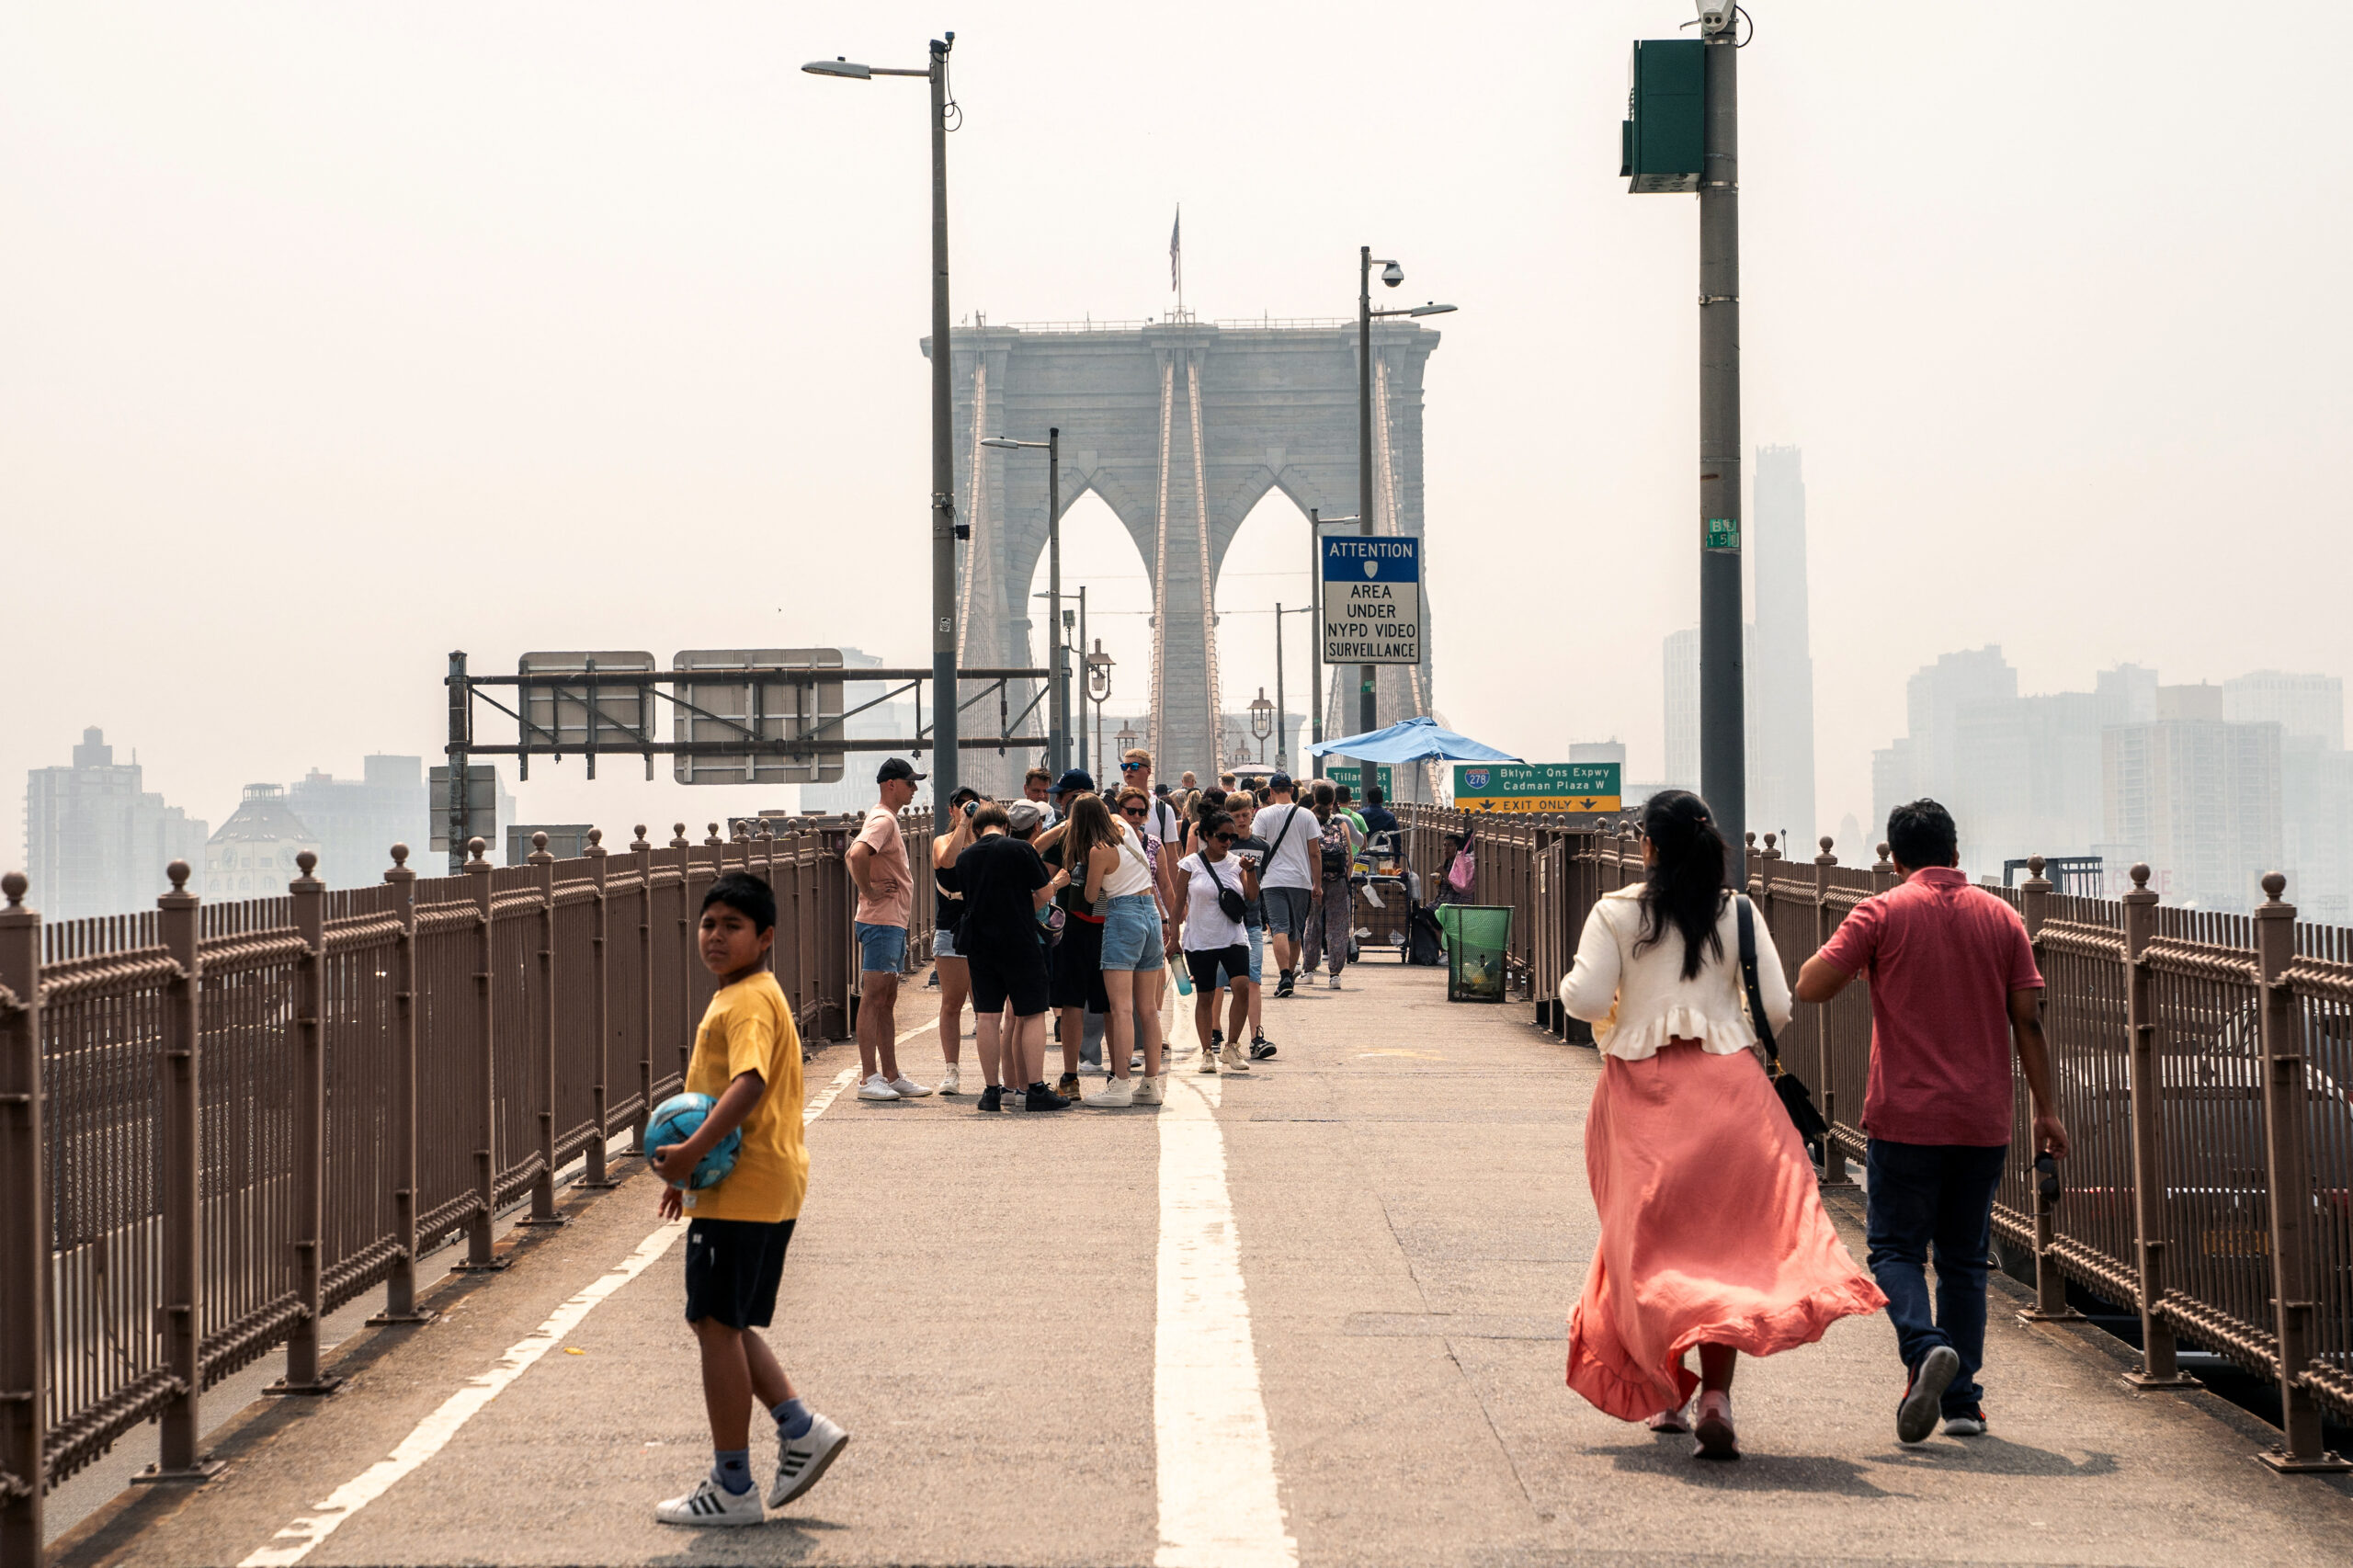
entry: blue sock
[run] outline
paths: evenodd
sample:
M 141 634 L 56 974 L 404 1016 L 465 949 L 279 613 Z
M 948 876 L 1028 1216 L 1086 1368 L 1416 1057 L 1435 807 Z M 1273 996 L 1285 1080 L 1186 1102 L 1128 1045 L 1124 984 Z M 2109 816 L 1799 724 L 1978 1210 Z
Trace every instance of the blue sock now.
M 749 1460 L 749 1450 L 714 1450 L 715 1460 L 710 1478 L 731 1494 L 740 1495 L 751 1490 L 753 1480 Z
M 813 1415 L 803 1401 L 796 1397 L 785 1401 L 773 1407 L 772 1413 L 779 1426 L 780 1434 L 786 1440 L 797 1439 L 807 1435 L 813 1423 Z

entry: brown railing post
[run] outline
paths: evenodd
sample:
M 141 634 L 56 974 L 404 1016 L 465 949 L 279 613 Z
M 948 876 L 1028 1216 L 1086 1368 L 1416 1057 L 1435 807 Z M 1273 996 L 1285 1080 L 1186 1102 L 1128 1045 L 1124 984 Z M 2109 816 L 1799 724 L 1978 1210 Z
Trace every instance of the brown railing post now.
M 639 1106 L 633 1127 L 633 1146 L 642 1153 L 644 1131 L 653 1108 L 651 1095 L 653 1080 L 652 1053 L 654 1017 L 653 850 L 644 824 L 636 824 L 631 849 L 639 876 L 637 962 L 640 978 L 638 1017 L 632 1020 L 638 1039 L 639 1077 Z
M 288 1332 L 286 1374 L 265 1392 L 276 1394 L 314 1395 L 332 1392 L 344 1380 L 320 1372 L 320 1326 L 324 1312 L 324 1188 L 325 1185 L 324 954 L 324 882 L 314 876 L 318 856 L 306 848 L 296 856 L 300 875 L 290 883 L 293 924 L 303 947 L 295 967 L 290 1040 L 294 1067 L 294 1096 L 291 1236 L 295 1292 L 301 1313 Z
M 475 960 L 475 1062 L 470 1097 L 475 1119 L 473 1159 L 476 1208 L 468 1223 L 467 1259 L 454 1267 L 458 1272 L 479 1272 L 504 1269 L 508 1264 L 494 1252 L 494 1225 L 496 1205 L 496 1113 L 494 1039 L 494 944 L 493 920 L 493 868 L 484 857 L 486 842 L 479 835 L 469 840 L 465 869 L 478 917 Z
M 2041 1195 L 2038 1181 L 2035 1202 L 2034 1233 L 2036 1305 L 2018 1314 L 2023 1322 L 2081 1322 L 2084 1316 L 2068 1306 L 2065 1278 L 2059 1265 L 2056 1250 L 2056 1217 L 2054 1201 Z M 2029 857 L 2029 878 L 2021 885 L 2021 913 L 2030 944 L 2034 945 L 2039 967 L 2043 965 L 2039 937 L 2048 918 L 2052 884 L 2042 875 L 2046 862 L 2039 854 Z M 2038 1152 L 2029 1149 L 2024 1154 L 2029 1159 Z
M 1877 859 L 1871 868 L 1874 894 L 1884 893 L 1895 884 L 1894 869 L 1889 843 L 1881 842 L 1877 846 Z
M 394 973 L 391 1126 L 388 1150 L 392 1198 L 395 1255 L 387 1280 L 385 1310 L 367 1321 L 372 1325 L 432 1322 L 438 1314 L 416 1307 L 417 1220 L 417 1112 L 418 996 L 415 888 L 417 873 L 406 865 L 409 846 L 397 843 L 390 848 L 393 864 L 382 876 L 394 893 L 393 912 L 402 928 L 393 954 Z
M 529 1026 L 534 1033 L 533 1046 L 540 1066 L 539 1101 L 537 1108 L 539 1169 L 532 1184 L 530 1211 L 521 1226 L 554 1228 L 569 1222 L 554 1210 L 557 1130 L 555 1126 L 558 1065 L 556 1045 L 556 1006 L 553 984 L 555 947 L 554 858 L 547 847 L 547 835 L 542 830 L 532 835 L 533 848 L 526 861 L 535 871 L 540 902 L 537 918 L 539 943 L 529 992 Z
M 185 891 L 190 869 L 185 861 L 174 860 L 167 869 L 172 890 L 158 898 L 158 936 L 179 973 L 169 983 L 161 1062 L 163 1124 L 158 1176 L 158 1215 L 163 1268 L 161 1310 L 164 1366 L 179 1386 L 159 1411 L 159 1458 L 134 1480 L 148 1482 L 201 1482 L 222 1467 L 200 1455 L 201 1332 L 199 1069 L 201 978 L 198 898 Z
M 2123 895 L 2127 966 L 2127 1013 L 2137 1272 L 2143 1350 L 2141 1369 L 2125 1376 L 2126 1382 L 2143 1389 L 2187 1388 L 2200 1386 L 2178 1369 L 2175 1335 L 2165 1308 L 2167 1221 L 2162 1144 L 2162 1083 L 2157 1061 L 2154 985 L 2145 952 L 2155 932 L 2155 909 L 2160 896 L 2146 886 L 2151 872 L 2145 864 L 2131 867 L 2132 890 Z
M 2313 1254 L 2316 1244 L 2308 1142 L 2309 1073 L 2299 1003 L 2282 977 L 2295 956 L 2295 907 L 2281 900 L 2287 880 L 2276 870 L 2261 879 L 2266 899 L 2254 914 L 2261 1001 L 2260 1031 L 2267 1180 L 2283 1441 L 2258 1458 L 2280 1472 L 2353 1471 L 2351 1464 L 2324 1447 L 2322 1415 L 2307 1377 L 2316 1341 L 2317 1294 Z
M 50 1265 L 40 1027 L 40 916 L 22 903 L 29 884 L 22 872 L 10 871 L 0 881 L 7 903 L 0 912 L 0 1191 L 8 1195 L 0 1204 L 0 1562 L 38 1565 L 44 1552 L 45 1423 L 48 1396 L 44 1373 Z
M 1815 857 L 1813 895 L 1813 947 L 1817 952 L 1825 945 L 1833 930 L 1827 902 L 1831 869 L 1837 865 L 1834 839 L 1826 835 L 1819 839 L 1820 853 Z M 1817 1006 L 1812 1009 L 1813 1035 L 1816 1046 L 1816 1086 L 1822 1096 L 1822 1117 L 1835 1127 L 1837 1117 L 1837 1104 L 1832 1063 L 1827 1006 Z M 1821 1186 L 1849 1187 L 1855 1185 L 1845 1170 L 1845 1152 L 1833 1133 L 1823 1137 L 1819 1179 Z
M 576 1185 L 579 1189 L 600 1190 L 619 1185 L 618 1178 L 610 1176 L 608 1153 L 611 1019 L 609 1008 L 608 852 L 601 845 L 601 829 L 591 827 L 584 855 L 589 860 L 595 893 L 590 953 L 591 1014 L 594 1032 L 591 1135 L 585 1152 L 585 1174 Z

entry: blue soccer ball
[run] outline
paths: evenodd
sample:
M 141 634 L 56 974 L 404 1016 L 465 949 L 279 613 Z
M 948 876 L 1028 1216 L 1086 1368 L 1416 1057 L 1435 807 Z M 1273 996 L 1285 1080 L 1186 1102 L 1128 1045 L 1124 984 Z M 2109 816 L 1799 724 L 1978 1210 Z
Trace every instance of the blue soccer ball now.
M 647 1124 L 642 1147 L 650 1161 L 657 1149 L 685 1142 L 694 1135 L 717 1103 L 709 1096 L 682 1092 L 657 1105 Z M 675 1187 L 702 1190 L 717 1185 L 733 1170 L 742 1145 L 741 1127 L 732 1131 L 699 1161 L 688 1184 L 669 1183 Z

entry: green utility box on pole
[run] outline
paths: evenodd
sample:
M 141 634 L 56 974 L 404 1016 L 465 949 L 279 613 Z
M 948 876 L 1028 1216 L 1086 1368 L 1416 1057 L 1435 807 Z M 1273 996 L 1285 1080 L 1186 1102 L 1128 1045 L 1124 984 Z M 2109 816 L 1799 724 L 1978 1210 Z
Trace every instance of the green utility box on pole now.
M 1695 39 L 1639 40 L 1633 43 L 1630 74 L 1630 108 L 1621 133 L 1621 176 L 1630 179 L 1630 193 L 1692 193 L 1699 189 L 1704 150 L 1705 43 Z

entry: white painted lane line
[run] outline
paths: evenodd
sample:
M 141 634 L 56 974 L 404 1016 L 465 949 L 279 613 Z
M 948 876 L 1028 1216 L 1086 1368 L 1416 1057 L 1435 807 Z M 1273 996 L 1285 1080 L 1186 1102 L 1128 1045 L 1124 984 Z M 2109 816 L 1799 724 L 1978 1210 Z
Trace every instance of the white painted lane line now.
M 485 1374 L 471 1380 L 409 1433 L 391 1454 L 338 1488 L 318 1506 L 315 1513 L 296 1519 L 240 1562 L 239 1568 L 286 1568 L 301 1562 L 352 1517 L 441 1450 L 474 1415 L 580 1324 L 599 1304 L 667 1253 L 688 1222 L 683 1220 L 663 1224 L 643 1239 L 624 1261 L 563 1303 L 527 1336 L 507 1349 Z M 804 1126 L 817 1119 L 858 1075 L 855 1066 L 840 1073 L 804 1107 Z
M 1154 1405 L 1160 1539 L 1156 1568 L 1296 1568 L 1297 1545 L 1285 1528 L 1267 1414 L 1261 1394 L 1221 1133 L 1214 1116 L 1223 1079 L 1172 1072 L 1169 1096 L 1157 1119 L 1160 1142 L 1160 1216 Z M 1189 1008 L 1177 1011 L 1189 1029 Z

